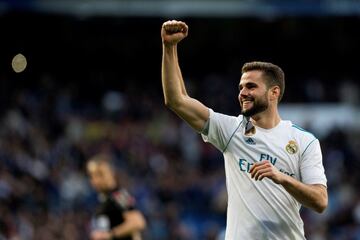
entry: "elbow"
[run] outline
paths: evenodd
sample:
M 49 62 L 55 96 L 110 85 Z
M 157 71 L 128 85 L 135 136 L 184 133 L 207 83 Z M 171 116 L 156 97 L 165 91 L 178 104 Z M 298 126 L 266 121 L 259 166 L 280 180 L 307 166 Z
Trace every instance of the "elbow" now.
M 328 205 L 328 198 L 327 189 L 326 187 L 322 185 L 317 185 L 319 186 L 314 186 L 316 187 L 316 191 L 317 193 L 312 205 L 312 209 L 318 213 L 323 213 L 327 207 Z
M 132 211 L 125 213 L 124 217 L 126 225 L 128 226 L 130 231 L 134 233 L 135 232 L 139 232 L 145 229 L 146 227 L 146 221 L 144 216 L 140 211 L 136 210 L 132 210 Z
M 173 98 L 167 98 L 167 96 L 164 100 L 165 106 L 170 109 L 174 111 L 175 110 L 179 108 L 180 105 L 181 107 L 182 102 L 182 98 L 177 99 Z
M 313 209 L 318 213 L 323 213 L 327 207 L 328 205 L 328 199 L 326 198 L 322 199 L 321 198 L 321 202 L 320 200 Z
M 147 224 L 145 218 L 143 214 L 139 212 L 137 212 L 136 216 L 134 223 L 134 227 L 136 230 L 137 231 L 141 231 L 145 229 Z
M 147 224 L 145 219 L 143 215 L 139 216 L 139 217 L 136 224 L 136 230 L 138 231 L 142 231 L 146 228 Z
M 176 111 L 176 104 L 173 102 L 166 100 L 165 99 L 165 104 L 166 108 L 167 108 L 173 111 Z
M 314 210 L 318 213 L 323 213 L 327 207 L 327 204 L 328 203 L 317 206 L 318 207 Z
M 170 109 L 172 108 L 170 107 L 174 104 L 167 98 L 165 98 L 164 101 L 165 106 Z

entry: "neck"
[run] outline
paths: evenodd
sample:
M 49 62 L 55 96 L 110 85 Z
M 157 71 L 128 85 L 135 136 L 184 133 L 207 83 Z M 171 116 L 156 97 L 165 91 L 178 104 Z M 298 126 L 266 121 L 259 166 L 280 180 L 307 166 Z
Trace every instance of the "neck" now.
M 256 126 L 261 127 L 259 128 L 269 129 L 273 128 L 277 126 L 281 120 L 280 116 L 277 109 L 269 109 L 261 113 L 255 115 L 251 117 L 251 122 Z
M 118 187 L 116 183 L 115 182 L 110 184 L 109 185 L 105 191 L 103 192 L 106 193 L 110 193 L 116 190 L 117 190 Z

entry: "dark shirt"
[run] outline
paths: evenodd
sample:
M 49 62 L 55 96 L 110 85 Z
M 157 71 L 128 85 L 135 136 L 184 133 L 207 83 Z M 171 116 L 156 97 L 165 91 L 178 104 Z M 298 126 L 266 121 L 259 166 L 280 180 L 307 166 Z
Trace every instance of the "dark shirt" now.
M 135 204 L 135 199 L 130 195 L 126 189 L 121 188 L 110 192 L 111 193 L 103 194 L 99 195 L 100 204 L 97 209 L 96 212 L 93 227 L 99 230 L 110 230 L 124 222 L 123 214 L 127 211 L 134 210 Z M 129 237 L 114 238 L 112 239 L 121 240 L 132 240 L 132 236 L 127 236 Z

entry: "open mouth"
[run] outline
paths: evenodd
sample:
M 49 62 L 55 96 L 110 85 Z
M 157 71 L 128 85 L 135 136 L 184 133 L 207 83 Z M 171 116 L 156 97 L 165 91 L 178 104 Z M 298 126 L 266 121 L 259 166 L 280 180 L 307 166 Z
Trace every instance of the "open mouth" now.
M 252 105 L 254 101 L 252 100 L 243 100 L 241 104 L 242 106 L 242 108 L 247 109 L 251 107 L 252 107 Z
M 244 99 L 246 100 L 242 100 L 242 105 L 247 105 L 254 102 L 255 101 L 248 99 Z

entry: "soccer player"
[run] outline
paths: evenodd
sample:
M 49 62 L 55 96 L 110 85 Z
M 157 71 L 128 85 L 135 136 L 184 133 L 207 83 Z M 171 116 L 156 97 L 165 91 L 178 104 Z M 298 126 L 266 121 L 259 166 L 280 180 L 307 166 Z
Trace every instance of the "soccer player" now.
M 177 44 L 188 35 L 188 26 L 183 22 L 174 20 L 163 23 L 161 33 L 163 47 L 162 70 L 162 83 L 165 105 L 172 110 L 198 132 L 202 134 L 204 141 L 209 142 L 222 152 L 225 160 L 225 170 L 228 195 L 227 220 L 225 239 L 230 240 L 246 239 L 257 240 L 269 239 L 290 240 L 305 239 L 303 223 L 299 213 L 300 207 L 304 206 L 314 210 L 319 213 L 323 212 L 327 206 L 328 202 L 326 179 L 322 162 L 322 156 L 319 141 L 313 135 L 288 121 L 282 120 L 278 111 L 278 104 L 283 95 L 285 86 L 283 71 L 277 66 L 271 63 L 263 62 L 250 62 L 243 65 L 238 97 L 242 113 L 238 116 L 230 116 L 215 112 L 187 94 L 178 61 Z
M 87 164 L 87 170 L 91 184 L 99 194 L 99 199 L 101 203 L 97 210 L 94 218 L 92 222 L 91 240 L 108 240 L 112 239 L 123 240 L 141 240 L 141 231 L 145 228 L 146 224 L 145 218 L 140 211 L 135 209 L 135 199 L 130 195 L 126 189 L 119 187 L 115 174 L 114 169 L 110 164 L 108 156 L 99 154 L 90 159 Z

